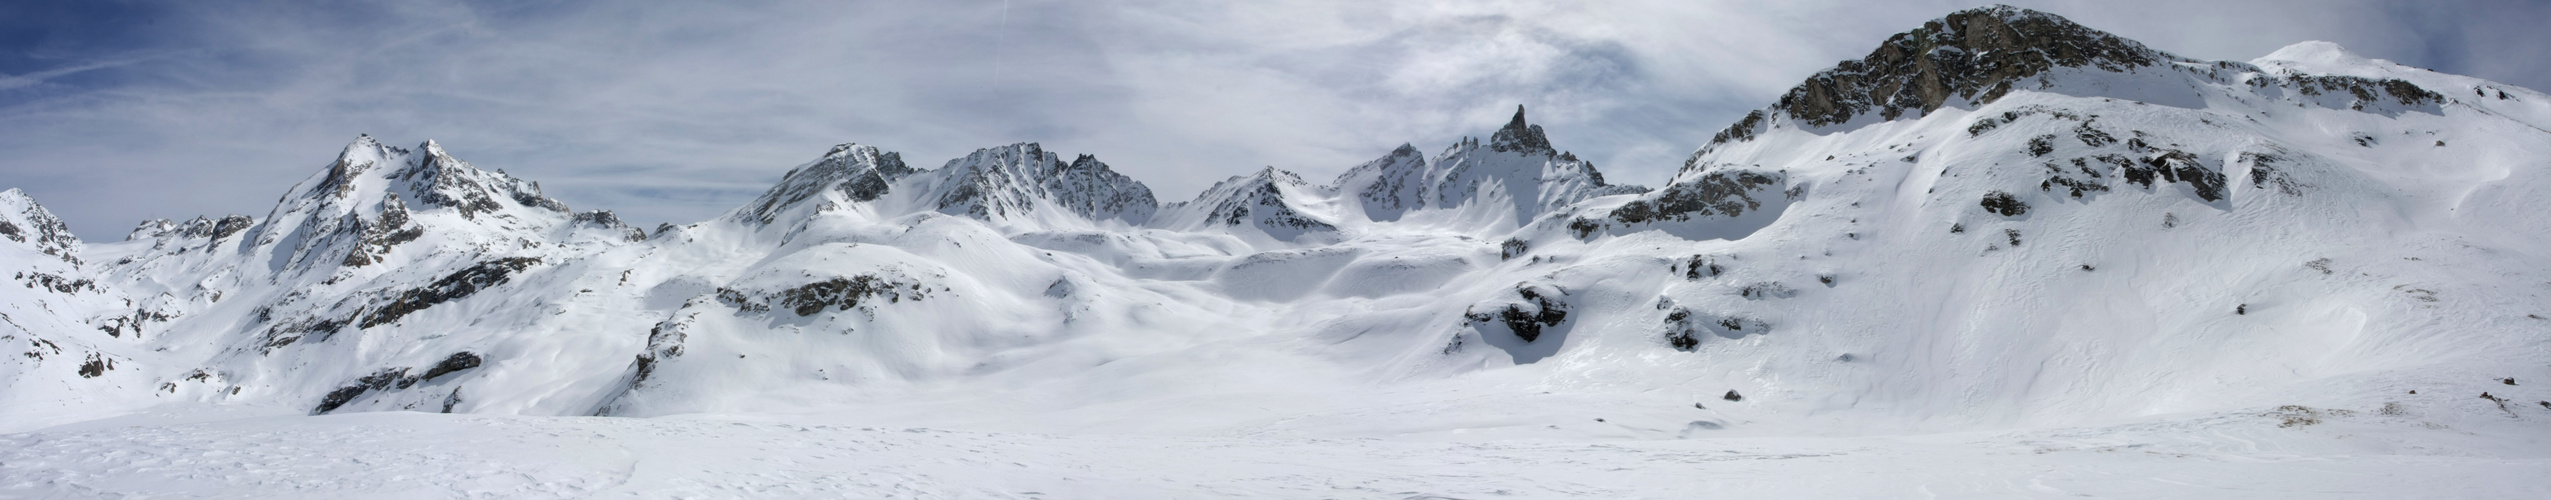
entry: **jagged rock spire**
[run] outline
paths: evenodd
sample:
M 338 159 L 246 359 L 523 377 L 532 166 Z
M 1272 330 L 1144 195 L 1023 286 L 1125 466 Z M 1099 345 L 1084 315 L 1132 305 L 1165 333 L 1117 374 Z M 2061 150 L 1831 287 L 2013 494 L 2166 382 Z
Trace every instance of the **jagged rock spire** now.
M 1541 127 L 1527 124 L 1524 106 L 1518 105 L 1517 112 L 1509 123 L 1492 135 L 1490 146 L 1493 151 L 1550 154 L 1555 153 L 1545 136 Z

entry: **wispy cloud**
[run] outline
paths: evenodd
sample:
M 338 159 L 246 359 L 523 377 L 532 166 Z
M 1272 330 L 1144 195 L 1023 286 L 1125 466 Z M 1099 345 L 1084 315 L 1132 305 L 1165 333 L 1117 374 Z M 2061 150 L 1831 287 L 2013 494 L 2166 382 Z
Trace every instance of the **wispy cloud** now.
M 1616 179 L 1656 184 L 1712 132 L 1835 60 L 1858 57 L 1885 37 L 1969 4 L 1925 0 L 1887 3 L 1686 1 L 1359 1 L 1239 2 L 974 0 L 945 2 L 758 2 L 710 5 L 619 2 L 347 2 L 322 5 L 149 4 L 146 27 L 129 20 L 57 21 L 34 41 L 0 38 L 0 152 L 0 184 L 26 187 L 90 238 L 113 238 L 142 218 L 265 212 L 274 195 L 321 168 L 357 132 L 408 143 L 437 138 L 465 159 L 536 180 L 578 208 L 611 208 L 639 222 L 704 220 L 756 194 L 787 169 L 842 141 L 878 144 L 924 166 L 982 147 L 1032 140 L 1064 152 L 1096 154 L 1172 199 L 1183 199 L 1215 180 L 1267 164 L 1325 177 L 1407 141 L 1429 151 L 1499 125 L 1516 104 L 1528 105 L 1558 146 L 1593 160 Z M 2551 40 L 2513 20 L 2551 12 L 2523 3 L 2223 2 L 2179 0 L 2131 5 L 2081 1 L 2019 2 L 2196 58 L 2248 59 L 2295 41 L 2330 38 L 2368 55 L 2537 86 L 2551 82 L 2539 55 Z

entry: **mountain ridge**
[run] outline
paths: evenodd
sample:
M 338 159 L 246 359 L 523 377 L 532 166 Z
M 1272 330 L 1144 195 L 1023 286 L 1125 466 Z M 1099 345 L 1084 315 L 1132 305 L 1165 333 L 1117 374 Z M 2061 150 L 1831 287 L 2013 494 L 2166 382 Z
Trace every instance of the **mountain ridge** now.
M 1843 432 L 2066 424 L 2291 404 L 2362 407 L 2391 401 L 2401 387 L 2451 387 L 2482 372 L 2545 377 L 2517 354 L 2543 348 L 2526 319 L 2545 299 L 2525 261 L 2551 244 L 2551 219 L 2527 209 L 2551 198 L 2551 141 L 2539 92 L 2390 66 L 2306 43 L 2252 63 L 2188 61 L 2036 11 L 2000 7 L 1958 12 L 1887 40 L 1870 56 L 1820 73 L 1700 147 L 1663 188 L 1615 185 L 1517 114 L 1483 140 L 1467 136 L 1431 156 L 1406 143 L 1321 185 L 1269 166 L 1169 204 L 1090 154 L 1066 156 L 1027 142 L 983 149 L 925 170 L 873 145 L 841 143 L 719 219 L 640 232 L 605 211 L 575 213 L 527 181 L 468 165 L 430 140 L 411 150 L 360 137 L 264 216 L 144 222 L 125 242 L 0 243 L 21 287 L 0 287 L 0 306 L 30 350 L 0 366 L 13 415 L 182 401 L 286 407 L 305 412 L 412 411 L 629 416 L 798 410 L 1036 414 L 1073 422 L 1143 419 L 1121 408 L 1182 408 L 1250 432 L 1306 432 L 1347 419 L 1405 421 L 1407 435 L 1452 435 L 1444 414 L 1498 435 L 1543 436 L 1536 390 L 1584 394 L 1604 411 L 1675 432 Z M 0 192 L 10 235 L 69 234 L 21 192 Z M 2431 415 L 2487 416 L 2501 410 L 2462 398 L 2403 402 Z M 1341 408 L 1318 402 L 1339 394 L 1418 404 Z

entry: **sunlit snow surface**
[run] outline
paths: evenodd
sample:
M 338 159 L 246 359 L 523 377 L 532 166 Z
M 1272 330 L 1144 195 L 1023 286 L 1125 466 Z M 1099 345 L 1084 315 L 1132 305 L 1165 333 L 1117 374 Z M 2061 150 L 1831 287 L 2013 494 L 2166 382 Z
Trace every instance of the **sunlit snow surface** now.
M 0 320 L 0 497 L 1351 497 L 1370 498 L 2106 496 L 2110 497 L 2551 497 L 2551 130 L 2551 95 L 2355 57 L 2329 44 L 2301 44 L 2250 64 L 2171 61 L 2120 73 L 2060 67 L 1990 103 L 1958 102 L 1925 115 L 1811 126 L 1774 115 L 1745 139 L 1712 144 L 1658 191 L 1611 184 L 1523 123 L 1428 154 L 1403 147 L 1326 184 L 1274 169 L 1236 177 L 1192 200 L 1169 203 L 1097 161 L 1011 144 L 923 170 L 872 146 L 844 145 L 796 169 L 762 198 L 715 220 L 638 231 L 601 212 L 572 212 L 524 180 L 467 165 L 431 143 L 404 149 L 361 138 L 262 217 L 143 224 L 127 242 L 71 241 L 21 192 L 0 193 Z M 2442 100 L 2340 90 L 2328 76 L 2401 80 Z M 1692 192 L 1714 205 L 1685 217 L 1624 217 Z
M 1001 432 L 873 423 L 858 418 L 693 416 L 642 419 L 374 413 L 328 416 L 206 416 L 199 410 L 174 414 L 223 420 L 190 424 L 139 416 L 0 438 L 0 496 L 42 498 L 140 497 L 375 498 L 882 498 L 1912 498 L 1945 497 L 2248 498 L 2539 498 L 2550 459 L 2538 442 L 2518 443 L 2485 436 L 2521 433 L 2508 422 L 2467 422 L 2482 428 L 2418 427 L 2399 417 L 2349 418 L 2289 429 L 2254 415 L 2202 415 L 2103 426 L 1880 437 L 1726 437 L 1655 440 L 1657 422 L 1547 421 L 1554 428 L 1539 438 L 1214 435 Z

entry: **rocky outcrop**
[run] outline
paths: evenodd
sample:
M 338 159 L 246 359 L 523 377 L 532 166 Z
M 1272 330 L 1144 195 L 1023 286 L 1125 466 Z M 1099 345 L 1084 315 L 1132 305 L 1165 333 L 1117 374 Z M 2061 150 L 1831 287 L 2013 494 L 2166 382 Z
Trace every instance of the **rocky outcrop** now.
M 2015 83 L 2056 68 L 2092 68 L 2115 72 L 2177 60 L 2175 56 L 2145 47 L 2139 43 L 2073 23 L 2051 14 L 2004 5 L 1956 12 L 1890 38 L 1863 59 L 1846 61 L 1815 75 L 1782 96 L 1772 109 L 1815 126 L 1838 124 L 1872 111 L 1889 121 L 1910 112 L 1920 117 L 1956 99 L 1988 104 L 2011 91 Z

